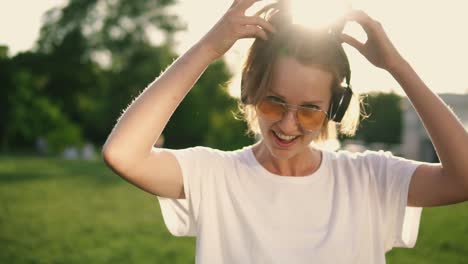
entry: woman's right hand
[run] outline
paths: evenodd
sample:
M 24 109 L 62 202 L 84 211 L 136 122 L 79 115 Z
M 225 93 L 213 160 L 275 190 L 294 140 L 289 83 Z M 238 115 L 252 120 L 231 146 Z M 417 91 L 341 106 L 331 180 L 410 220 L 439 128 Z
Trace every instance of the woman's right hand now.
M 224 15 L 214 26 L 200 41 L 198 44 L 208 52 L 213 60 L 215 60 L 223 56 L 235 43 L 238 39 L 259 37 L 267 41 L 268 37 L 265 29 L 275 34 L 276 30 L 269 22 L 258 16 L 246 16 L 245 14 L 246 10 L 252 6 L 255 2 L 262 1 L 260 0 L 234 0 L 233 3 Z

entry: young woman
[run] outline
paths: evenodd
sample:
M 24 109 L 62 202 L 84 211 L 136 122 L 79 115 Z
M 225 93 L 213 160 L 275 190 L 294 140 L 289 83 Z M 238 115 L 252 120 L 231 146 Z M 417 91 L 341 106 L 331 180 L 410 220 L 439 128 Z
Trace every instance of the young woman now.
M 257 15 L 247 17 L 244 12 L 259 0 L 235 0 L 224 16 L 202 39 L 177 60 L 128 107 L 111 133 L 103 149 L 104 161 L 120 176 L 142 189 L 158 197 L 166 225 L 173 236 L 197 236 L 196 263 L 385 263 L 385 252 L 396 246 L 411 247 L 415 245 L 422 207 L 448 205 L 468 200 L 468 134 L 452 112 L 422 81 L 391 43 L 380 24 L 361 11 L 353 10 L 344 19 L 360 23 L 369 38 L 364 44 L 338 30 L 311 31 L 290 23 L 288 15 L 279 4 L 269 5 Z M 359 116 L 350 111 L 360 104 L 350 87 L 350 69 L 341 42 L 351 45 L 376 66 L 388 71 L 402 86 L 421 118 L 439 155 L 441 164 L 423 163 L 396 157 L 387 152 L 367 152 L 359 154 L 326 151 L 314 144 L 332 136 L 336 127 L 340 133 L 354 134 Z M 176 150 L 153 147 L 174 111 L 210 63 L 219 58 L 240 38 L 257 38 L 250 50 L 243 69 L 241 104 L 251 131 L 262 136 L 256 144 L 234 151 L 223 151 L 200 146 L 186 149 Z

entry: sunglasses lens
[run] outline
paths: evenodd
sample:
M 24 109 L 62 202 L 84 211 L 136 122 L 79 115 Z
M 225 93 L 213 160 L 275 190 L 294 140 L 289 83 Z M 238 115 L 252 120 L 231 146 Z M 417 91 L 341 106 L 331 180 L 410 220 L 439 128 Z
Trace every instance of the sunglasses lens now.
M 320 130 L 325 122 L 326 116 L 325 112 L 314 109 L 300 109 L 298 112 L 298 120 L 302 127 L 306 130 L 314 131 L 316 130 Z
M 257 107 L 257 108 L 259 112 L 262 116 L 264 118 L 272 121 L 276 121 L 281 119 L 283 115 L 284 109 L 283 105 L 274 102 L 270 100 L 263 100 Z
M 316 109 L 308 108 L 300 108 L 297 113 L 297 117 L 300 125 L 303 129 L 310 131 L 315 131 L 321 129 L 327 117 L 325 112 Z M 258 113 L 264 118 L 271 121 L 278 121 L 282 119 L 283 115 L 286 110 L 284 105 L 280 103 L 267 99 L 260 102 L 257 106 Z

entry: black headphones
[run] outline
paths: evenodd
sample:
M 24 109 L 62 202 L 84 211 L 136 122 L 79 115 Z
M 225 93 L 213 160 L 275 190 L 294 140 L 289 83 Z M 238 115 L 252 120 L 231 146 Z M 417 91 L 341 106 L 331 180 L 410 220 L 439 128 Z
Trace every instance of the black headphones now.
M 341 122 L 343 117 L 349 106 L 353 94 L 350 83 L 351 75 L 350 65 L 347 57 L 340 43 L 336 43 L 341 46 L 338 49 L 340 52 L 344 62 L 344 67 L 346 86 L 342 86 L 337 89 L 334 89 L 330 106 L 328 113 L 328 118 L 333 121 L 337 123 Z

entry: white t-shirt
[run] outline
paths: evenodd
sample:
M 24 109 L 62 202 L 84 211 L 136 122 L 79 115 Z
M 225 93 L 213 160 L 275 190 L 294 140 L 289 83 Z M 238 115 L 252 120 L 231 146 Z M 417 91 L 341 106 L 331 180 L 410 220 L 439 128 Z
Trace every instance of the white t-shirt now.
M 267 171 L 256 159 L 252 151 L 252 145 L 236 151 L 224 151 L 203 147 L 196 147 L 178 150 L 167 150 L 174 154 L 180 165 L 182 172 L 186 199 L 158 198 L 165 223 L 170 233 L 175 236 L 196 236 L 196 264 L 229 264 L 322 263 L 370 263 L 374 264 L 385 263 L 385 253 L 394 247 L 413 247 L 416 241 L 422 208 L 406 207 L 410 178 L 417 166 L 422 163 L 393 156 L 390 152 L 378 152 L 368 151 L 360 153 L 322 151 L 322 162 L 317 171 L 305 177 L 280 176 Z

